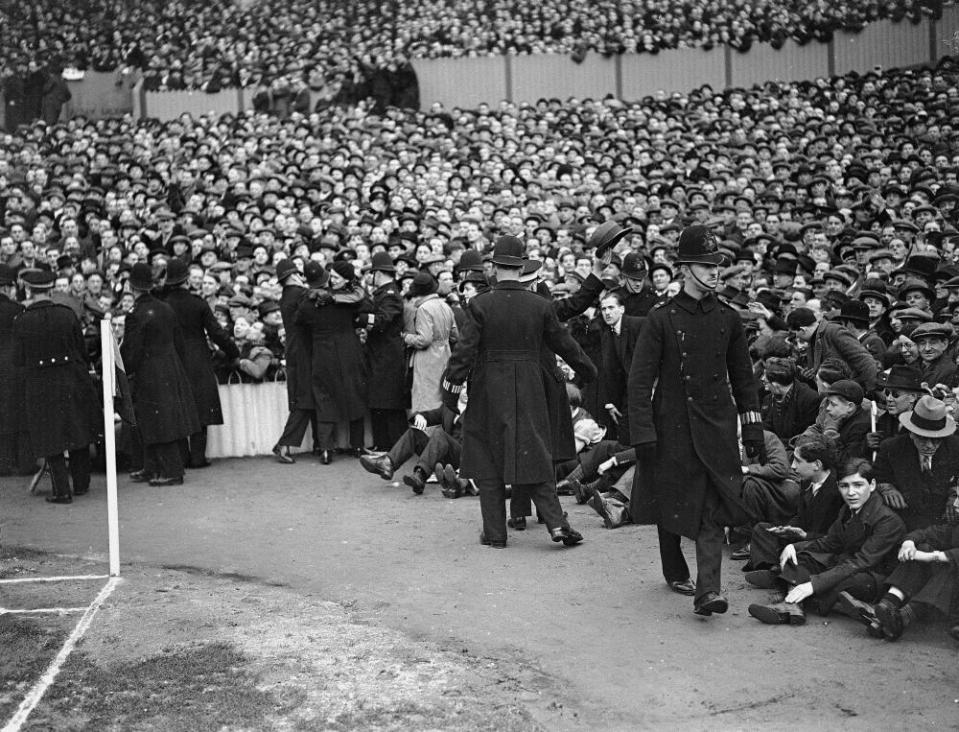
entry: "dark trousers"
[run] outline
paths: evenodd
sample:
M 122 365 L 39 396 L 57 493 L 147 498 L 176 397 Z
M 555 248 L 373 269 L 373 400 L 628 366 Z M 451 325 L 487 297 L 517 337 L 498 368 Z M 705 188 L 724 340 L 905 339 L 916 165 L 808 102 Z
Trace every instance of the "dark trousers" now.
M 371 427 L 373 444 L 380 449 L 385 449 L 395 444 L 407 429 L 408 423 L 405 409 L 371 409 Z
M 708 483 L 699 531 L 695 539 L 697 571 L 696 586 L 696 595 L 697 599 L 709 592 L 719 593 L 721 589 L 721 574 L 723 543 L 725 536 L 724 527 L 730 523 L 716 489 Z M 667 582 L 682 581 L 690 577 L 688 565 L 681 551 L 681 537 L 665 529 L 660 525 L 658 529 L 660 554 L 664 576 Z
M 184 464 L 190 467 L 202 467 L 206 462 L 207 427 L 202 427 L 200 431 L 192 434 L 187 438 L 183 438 L 180 442 L 181 457 Z
M 505 485 L 502 480 L 494 479 L 474 480 L 479 491 L 480 503 L 483 521 L 483 533 L 490 542 L 506 541 L 507 535 L 505 495 Z M 555 490 L 555 484 L 551 481 L 531 484 L 513 484 L 512 489 L 514 493 L 518 491 L 529 496 L 536 507 L 539 515 L 544 521 L 548 530 L 551 530 L 568 525 L 565 518 Z
M 878 584 L 874 575 L 866 570 L 854 574 L 841 581 L 837 585 L 814 596 L 807 602 L 815 606 L 820 615 L 827 615 L 837 601 L 839 593 L 845 591 L 857 599 L 867 602 L 874 602 L 877 598 Z M 812 575 L 818 574 L 830 568 L 807 553 L 800 551 L 797 555 L 798 564 L 787 564 L 779 576 L 778 583 L 786 593 L 793 586 L 811 581 Z
M 182 478 L 184 473 L 184 465 L 180 442 L 175 440 L 172 442 L 147 444 L 144 451 L 144 468 L 149 474 L 164 478 Z
M 302 409 L 291 409 L 282 434 L 277 442 L 277 446 L 284 446 L 293 448 L 298 447 L 302 444 L 307 428 L 315 414 L 314 410 Z
M 321 450 L 331 450 L 335 449 L 334 438 L 336 423 L 318 421 L 315 426 L 314 440 L 315 448 Z M 362 448 L 364 445 L 365 425 L 363 417 L 349 422 L 349 443 L 351 448 Z
M 31 474 L 36 471 L 36 460 L 29 454 L 27 434 L 6 433 L 0 435 L 0 476 L 13 473 L 22 474 Z
M 762 522 L 755 525 L 752 529 L 750 540 L 750 557 L 746 569 L 750 570 L 767 569 L 778 566 L 780 555 L 785 546 L 796 541 L 792 538 L 788 539 L 777 536 L 768 530 L 777 524 Z
M 393 445 L 388 454 L 394 468 L 398 468 L 410 458 L 419 455 L 416 466 L 422 469 L 424 473 L 428 474 L 433 471 L 436 463 L 451 464 L 454 468 L 458 468 L 460 460 L 461 446 L 460 442 L 441 429 L 435 429 L 428 435 L 423 431 L 411 428 L 406 430 L 399 439 Z
M 69 450 L 69 471 L 65 459 L 62 453 L 45 457 L 50 470 L 54 496 L 63 497 L 71 497 L 71 478 L 73 486 L 73 492 L 79 496 L 89 491 L 91 464 L 89 446 Z
M 951 564 L 938 564 L 910 561 L 899 563 L 894 571 L 887 578 L 885 584 L 900 589 L 908 600 L 935 608 L 954 621 L 959 618 L 959 585 L 957 581 L 955 567 Z M 925 544 L 916 547 L 923 551 L 932 551 L 931 547 Z

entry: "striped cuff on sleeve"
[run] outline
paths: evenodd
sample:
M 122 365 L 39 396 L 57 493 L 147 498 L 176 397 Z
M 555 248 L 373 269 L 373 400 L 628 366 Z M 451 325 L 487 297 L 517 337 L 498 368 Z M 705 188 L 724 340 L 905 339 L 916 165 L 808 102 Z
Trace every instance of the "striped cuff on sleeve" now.
M 762 416 L 760 412 L 756 411 L 748 411 L 740 413 L 740 420 L 742 425 L 751 424 L 755 424 L 762 423 Z
M 452 384 L 449 380 L 444 378 L 442 382 L 442 389 L 452 394 L 458 394 L 462 392 L 464 385 L 462 384 Z

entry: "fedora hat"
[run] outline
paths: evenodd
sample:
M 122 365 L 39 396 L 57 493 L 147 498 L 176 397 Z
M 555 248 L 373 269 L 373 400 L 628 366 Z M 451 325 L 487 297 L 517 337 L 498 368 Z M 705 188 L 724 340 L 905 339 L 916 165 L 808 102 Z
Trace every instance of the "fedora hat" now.
M 587 247 L 594 247 L 596 256 L 601 256 L 607 250 L 615 246 L 626 236 L 634 232 L 631 227 L 623 227 L 614 220 L 608 220 L 597 227 L 587 241 Z
M 509 267 L 518 268 L 523 266 L 524 260 L 524 244 L 519 238 L 508 235 L 499 237 L 495 244 L 492 257 L 493 264 L 505 267 Z
M 685 228 L 680 235 L 676 260 L 676 264 L 688 264 L 721 265 L 726 259 L 725 255 L 719 251 L 719 245 L 716 236 L 708 227 L 701 225 L 692 225 Z
M 880 387 L 887 389 L 895 389 L 903 391 L 920 392 L 924 392 L 921 382 L 923 378 L 921 372 L 917 368 L 903 364 L 896 364 L 891 367 L 888 375 L 880 376 L 881 382 Z
M 859 300 L 852 300 L 843 303 L 841 307 L 840 312 L 834 319 L 839 322 L 850 321 L 863 325 L 867 325 L 870 320 L 868 306 L 863 302 Z
M 916 435 L 934 438 L 944 437 L 954 434 L 956 427 L 955 420 L 948 414 L 944 402 L 929 395 L 925 395 L 919 400 L 911 412 L 900 414 L 899 419 L 903 427 Z
M 189 268 L 182 260 L 175 258 L 171 260 L 167 266 L 165 283 L 168 285 L 175 285 L 183 283 L 189 277 Z
M 899 289 L 899 296 L 901 300 L 905 299 L 906 294 L 912 291 L 918 291 L 924 294 L 927 300 L 931 303 L 936 300 L 935 292 L 925 281 L 918 279 L 908 279 Z

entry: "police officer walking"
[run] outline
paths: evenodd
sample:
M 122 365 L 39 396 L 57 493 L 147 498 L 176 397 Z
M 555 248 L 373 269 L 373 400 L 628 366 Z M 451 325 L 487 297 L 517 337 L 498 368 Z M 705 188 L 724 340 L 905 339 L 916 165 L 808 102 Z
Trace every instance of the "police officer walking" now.
M 637 343 L 628 381 L 628 401 L 632 443 L 637 449 L 638 463 L 631 510 L 638 521 L 655 521 L 658 526 L 661 559 L 666 580 L 674 591 L 695 596 L 694 611 L 702 616 L 726 612 L 729 603 L 719 594 L 724 526 L 751 523 L 742 502 L 742 475 L 736 423 L 742 423 L 742 440 L 748 454 L 765 463 L 761 417 L 744 328 L 738 313 L 715 298 L 719 266 L 723 260 L 715 236 L 705 226 L 693 225 L 682 231 L 678 247 L 678 260 L 684 276 L 684 288 L 675 298 L 650 312 Z M 694 587 L 680 548 L 680 535 L 696 540 L 697 581 Z
M 45 500 L 57 504 L 72 504 L 72 495 L 84 495 L 89 490 L 91 462 L 89 448 L 98 436 L 101 416 L 96 386 L 89 373 L 90 365 L 79 320 L 69 307 L 54 303 L 49 297 L 56 278 L 51 271 L 31 270 L 21 274 L 30 304 L 16 319 L 13 326 L 14 362 L 22 371 L 25 409 L 22 414 L 33 457 L 46 459 L 53 481 L 53 495 Z M 69 453 L 69 474 L 64 454 Z
M 496 242 L 492 256 L 497 281 L 491 290 L 471 298 L 463 334 L 451 358 L 442 386 L 444 406 L 455 411 L 458 397 L 469 377 L 469 397 L 463 420 L 463 445 L 460 472 L 463 477 L 473 479 L 479 489 L 483 526 L 480 543 L 498 548 L 506 546 L 505 484 L 530 495 L 553 540 L 568 546 L 582 541 L 582 536 L 569 527 L 555 492 L 549 403 L 541 360 L 543 345 L 562 357 L 585 381 L 595 378 L 596 368 L 560 323 L 551 304 L 531 291 L 519 280 L 523 265 L 524 243 L 516 237 L 504 236 Z

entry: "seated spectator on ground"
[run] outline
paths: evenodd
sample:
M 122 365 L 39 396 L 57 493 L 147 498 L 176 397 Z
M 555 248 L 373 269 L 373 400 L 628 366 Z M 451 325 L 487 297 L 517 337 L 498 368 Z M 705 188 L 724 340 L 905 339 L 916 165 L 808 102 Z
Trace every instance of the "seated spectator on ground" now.
M 768 625 L 804 625 L 807 606 L 825 617 L 834 607 L 842 591 L 863 602 L 874 602 L 906 531 L 903 521 L 875 494 L 876 486 L 871 463 L 863 459 L 853 459 L 844 464 L 837 473 L 839 491 L 845 504 L 825 535 L 815 539 L 790 543 L 781 552 L 778 567 L 749 571 L 744 577 L 756 587 L 781 590 L 785 596 L 781 602 L 768 605 L 754 604 L 748 607 L 749 614 Z
M 781 553 L 785 546 L 798 540 L 811 540 L 824 536 L 838 515 L 843 503 L 837 487 L 834 469 L 834 452 L 826 441 L 820 438 L 810 438 L 800 444 L 793 453 L 792 468 L 801 483 L 795 513 L 783 523 L 760 522 L 752 528 L 748 561 L 743 567 L 743 571 L 770 569 L 777 565 Z
M 874 389 L 878 370 L 877 362 L 854 335 L 838 324 L 818 319 L 811 309 L 804 307 L 791 311 L 785 321 L 796 338 L 808 344 L 805 367 L 813 373 L 826 358 L 834 357 L 842 360 L 848 365 L 854 380 L 858 382 L 865 392 L 870 392 Z
M 877 450 L 883 440 L 900 434 L 904 428 L 898 417 L 902 414 L 911 412 L 917 401 L 927 393 L 921 386 L 922 376 L 920 371 L 916 368 L 904 365 L 895 365 L 890 368 L 889 373 L 881 377 L 880 382 L 884 399 L 884 410 L 877 420 L 877 431 L 867 434 L 867 445 L 872 450 Z
M 852 458 L 864 458 L 867 452 L 866 436 L 871 428 L 871 418 L 870 411 L 862 405 L 864 398 L 863 390 L 855 381 L 844 379 L 833 382 L 826 390 L 822 408 L 816 422 L 804 431 L 796 443 L 813 436 L 823 437 L 831 444 L 836 454 L 837 461 L 847 461 Z
M 952 511 L 952 497 L 956 479 L 959 474 L 959 435 L 955 435 L 957 422 L 948 414 L 943 401 L 927 395 L 918 400 L 913 410 L 898 415 L 904 432 L 881 442 L 879 449 L 875 471 L 879 492 L 887 505 L 898 512 L 910 531 L 926 528 L 943 521 L 944 517 Z
M 870 635 L 892 641 L 899 639 L 906 628 L 915 622 L 936 614 L 946 617 L 950 636 L 959 642 L 959 534 L 959 495 L 954 495 L 950 522 L 913 531 L 906 535 L 898 554 L 898 564 L 886 581 L 886 592 L 874 607 L 856 606 L 864 621 L 868 622 Z
M 797 369 L 795 361 L 791 358 L 770 357 L 766 359 L 763 383 L 768 393 L 763 404 L 764 429 L 771 432 L 784 442 L 788 442 L 815 422 L 820 408 L 821 396 L 804 382 L 797 380 Z

